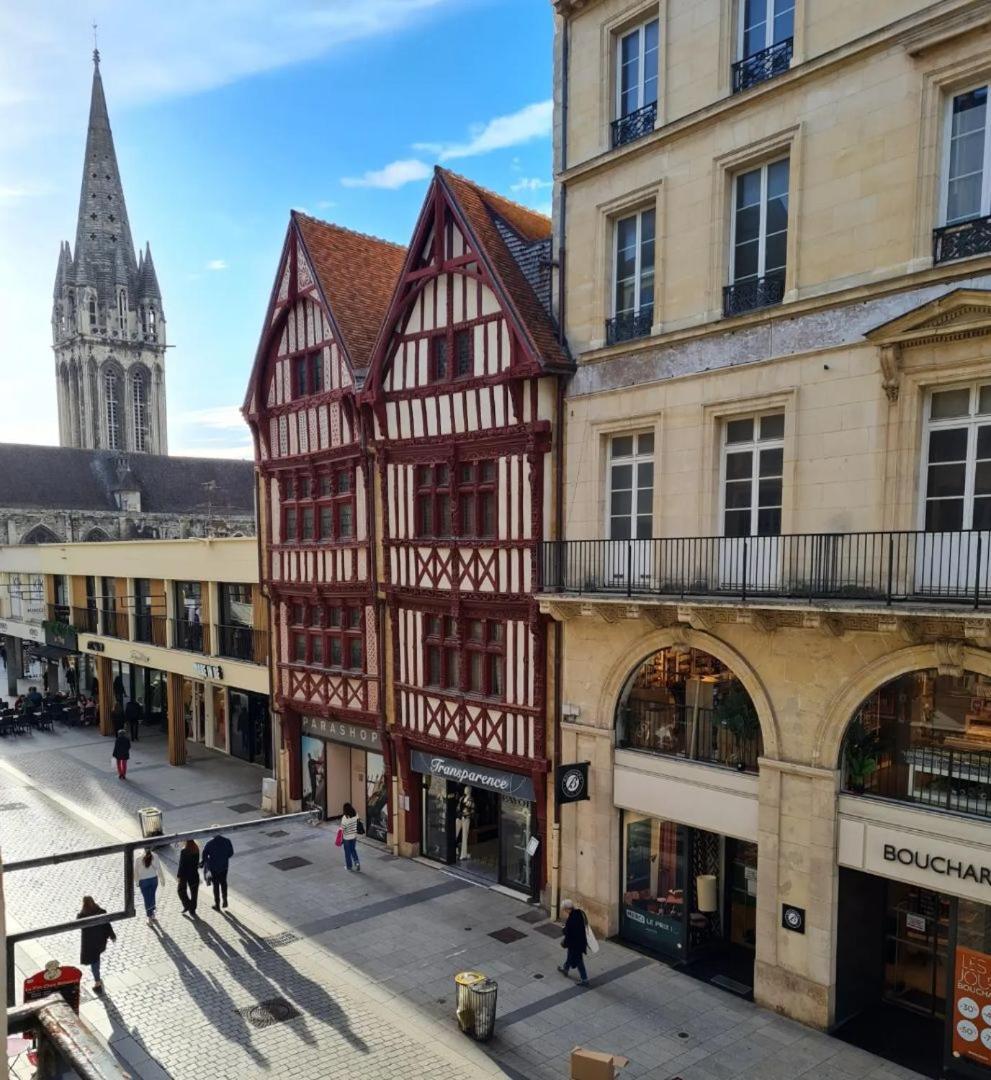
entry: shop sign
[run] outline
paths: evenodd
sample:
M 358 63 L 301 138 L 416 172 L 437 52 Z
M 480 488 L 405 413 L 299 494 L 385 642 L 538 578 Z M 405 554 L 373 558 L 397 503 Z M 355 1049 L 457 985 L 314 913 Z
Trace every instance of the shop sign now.
M 534 800 L 532 779 L 528 776 L 506 772 L 471 763 L 454 760 L 416 750 L 411 750 L 411 769 L 416 772 L 441 776 L 458 784 L 470 785 L 529 802 Z
M 222 681 L 223 677 L 223 671 L 222 666 L 197 662 L 193 664 L 194 673 L 206 679 L 218 681 Z
M 38 1000 L 58 992 L 78 1015 L 80 1006 L 80 989 L 82 973 L 79 968 L 59 965 L 57 961 L 49 961 L 44 970 L 26 979 L 23 984 L 23 1000 L 25 1004 L 32 1001 Z
M 991 956 L 967 948 L 959 947 L 955 950 L 955 968 L 953 992 L 953 1013 L 952 1056 L 985 1065 L 991 1065 Z
M 317 717 L 304 716 L 302 720 L 303 734 L 324 738 L 336 742 L 363 748 L 376 750 L 380 750 L 380 734 L 377 728 Z
M 805 920 L 806 916 L 805 909 L 797 907 L 793 905 L 784 904 L 782 907 L 782 924 L 783 928 L 799 934 L 805 934 Z
M 86 646 L 87 650 L 99 653 L 105 652 L 105 646 L 102 642 L 96 641 L 89 641 Z
M 682 940 L 683 928 L 680 922 L 624 904 L 622 910 L 623 924 L 623 935 L 649 948 L 664 952 L 682 950 Z
M 23 623 L 16 621 L 0 621 L 0 633 L 7 634 L 24 639 L 28 639 L 39 641 L 43 640 L 43 632 L 40 626 Z
M 77 651 L 78 645 L 76 629 L 70 624 L 59 620 L 46 620 L 43 624 L 45 635 L 45 641 L 47 645 L 72 651 Z
M 558 766 L 556 772 L 556 791 L 558 804 L 589 800 L 588 770 L 590 762 L 582 762 L 573 764 Z

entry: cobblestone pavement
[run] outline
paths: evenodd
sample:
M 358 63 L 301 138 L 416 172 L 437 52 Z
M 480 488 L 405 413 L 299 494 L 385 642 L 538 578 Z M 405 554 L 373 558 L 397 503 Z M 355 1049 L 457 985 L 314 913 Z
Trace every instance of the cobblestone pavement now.
M 567 1077 L 569 1051 L 578 1043 L 630 1057 L 623 1079 L 679 1080 L 908 1080 L 918 1075 L 785 1019 L 609 941 L 591 961 L 592 988 L 581 989 L 554 971 L 561 955 L 555 930 L 524 903 L 364 843 L 361 875 L 346 873 L 330 827 L 273 824 L 234 836 L 230 914 L 219 915 L 201 891 L 199 923 L 182 917 L 171 879 L 163 892 L 157 929 L 140 918 L 116 924 L 119 940 L 104 956 L 105 997 L 85 993 L 83 1010 L 139 1078 L 221 1078 L 510 1077 L 532 1080 Z M 57 732 L 0 740 L 0 830 L 4 861 L 136 837 L 136 809 L 150 804 L 164 808 L 168 832 L 257 817 L 262 771 L 194 746 L 189 768 L 167 766 L 163 738 L 146 734 L 136 746 L 127 783 L 111 773 L 108 742 L 92 732 L 57 728 Z M 9 923 L 18 929 L 74 917 L 83 893 L 91 893 L 108 910 L 121 907 L 122 856 L 5 876 Z M 453 974 L 468 967 L 481 969 L 499 981 L 499 1019 L 495 1040 L 481 1048 L 458 1033 L 453 1014 Z M 71 963 L 78 959 L 77 934 L 32 943 L 18 954 L 19 978 L 52 957 Z M 301 1015 L 286 1022 L 255 1028 L 245 1011 L 271 999 L 284 999 Z M 521 935 L 506 944 L 490 935 L 508 927 Z M 286 871 L 271 864 L 290 855 L 304 862 Z

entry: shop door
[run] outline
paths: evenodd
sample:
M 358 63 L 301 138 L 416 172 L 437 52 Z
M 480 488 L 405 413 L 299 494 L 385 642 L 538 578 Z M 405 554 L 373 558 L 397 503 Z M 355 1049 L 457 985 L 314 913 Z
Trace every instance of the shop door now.
M 751 952 L 755 951 L 756 935 L 757 862 L 757 844 L 727 838 L 727 853 L 729 897 L 729 921 L 728 934 L 731 945 L 741 947 Z
M 423 828 L 422 849 L 424 856 L 449 864 L 455 862 L 455 824 L 458 794 L 454 785 L 437 776 L 425 775 L 423 779 Z
M 944 1018 L 946 1009 L 947 959 L 950 900 L 941 894 L 912 885 L 888 881 L 886 891 L 884 1000 L 929 1017 Z
M 493 792 L 465 785 L 461 787 L 457 803 L 456 840 L 458 863 L 465 869 L 491 880 L 498 880 L 500 859 L 499 844 L 499 806 L 500 796 Z
M 499 831 L 500 853 L 500 882 L 509 887 L 530 894 L 533 890 L 531 869 L 532 859 L 527 850 L 531 835 L 531 803 L 504 795 L 500 799 L 500 826 Z
M 388 834 L 388 790 L 386 782 L 385 763 L 383 755 L 368 751 L 366 755 L 365 778 L 365 791 L 366 799 L 365 820 L 366 834 L 370 839 L 386 842 Z

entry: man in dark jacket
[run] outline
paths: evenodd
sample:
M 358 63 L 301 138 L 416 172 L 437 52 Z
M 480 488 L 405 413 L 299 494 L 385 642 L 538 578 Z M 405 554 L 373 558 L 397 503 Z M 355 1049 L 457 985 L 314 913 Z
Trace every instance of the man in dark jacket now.
M 109 941 L 116 940 L 116 935 L 110 923 L 103 923 L 84 928 L 81 932 L 81 942 L 80 963 L 89 965 L 94 979 L 93 990 L 97 993 L 102 992 L 103 987 L 101 977 L 101 959 Z M 104 909 L 98 906 L 92 896 L 84 896 L 81 910 L 77 918 L 82 919 L 106 913 Z
M 37 687 L 32 686 L 29 690 L 26 696 L 26 701 L 29 707 L 33 709 L 40 709 L 43 704 L 43 698 Z
M 557 969 L 567 976 L 571 968 L 576 968 L 579 976 L 579 985 L 588 986 L 588 978 L 583 958 L 588 946 L 585 914 L 579 909 L 575 908 L 572 900 L 564 900 L 561 905 L 561 911 L 567 915 L 563 930 L 564 935 L 563 944 L 567 951 L 565 963 Z
M 139 735 L 138 730 L 141 717 L 141 707 L 134 699 L 130 699 L 127 703 L 124 709 L 124 718 L 130 731 L 131 738 L 134 742 L 139 740 Z
M 224 908 L 228 908 L 228 873 L 229 863 L 234 851 L 232 843 L 219 832 L 203 847 L 201 864 L 212 880 L 214 899 L 214 910 L 221 911 L 221 899 Z
M 116 759 L 118 775 L 120 779 L 126 779 L 127 764 L 129 759 L 129 753 L 131 744 L 123 728 L 118 730 L 113 749 L 112 756 Z

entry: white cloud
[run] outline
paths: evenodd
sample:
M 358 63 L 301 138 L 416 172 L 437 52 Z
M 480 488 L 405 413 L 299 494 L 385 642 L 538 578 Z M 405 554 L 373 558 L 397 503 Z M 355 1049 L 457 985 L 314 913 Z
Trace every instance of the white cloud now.
M 549 99 L 525 106 L 514 113 L 494 118 L 486 122 L 470 125 L 468 140 L 452 143 L 418 143 L 413 145 L 414 150 L 435 155 L 441 162 L 484 154 L 497 150 L 524 144 L 550 135 L 553 109 L 553 102 Z
M 510 190 L 517 192 L 535 192 L 552 187 L 552 182 L 538 178 L 524 177 L 510 185 Z
M 222 271 L 228 269 L 228 263 L 223 259 L 215 259 L 207 261 L 206 265 L 206 269 L 212 271 Z
M 253 449 L 248 428 L 236 405 L 221 405 L 181 412 L 171 418 L 170 453 L 187 456 L 234 458 L 253 458 Z
M 221 447 L 209 445 L 200 445 L 180 443 L 174 446 L 170 441 L 170 454 L 177 456 L 217 458 L 244 460 L 251 460 L 254 456 L 253 446 L 250 442 L 227 447 Z
M 342 186 L 354 188 L 377 188 L 394 190 L 408 183 L 428 178 L 432 171 L 430 166 L 418 159 L 404 159 L 392 162 L 378 170 L 367 171 L 360 177 L 346 177 L 341 180 Z
M 334 200 L 324 199 L 316 202 L 316 207 L 321 210 L 324 210 L 336 207 L 338 205 Z
M 178 424 L 215 430 L 244 429 L 246 425 L 238 407 L 234 405 L 224 405 L 183 412 L 177 416 Z

